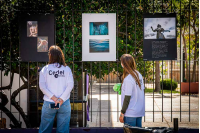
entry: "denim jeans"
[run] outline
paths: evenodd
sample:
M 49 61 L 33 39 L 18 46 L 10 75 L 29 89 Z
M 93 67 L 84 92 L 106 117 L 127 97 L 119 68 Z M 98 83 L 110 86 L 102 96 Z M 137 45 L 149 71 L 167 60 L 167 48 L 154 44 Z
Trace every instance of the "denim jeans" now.
M 42 109 L 41 121 L 39 131 L 39 133 L 51 133 L 52 131 L 54 120 L 54 119 L 57 113 L 57 126 L 56 133 L 69 133 L 69 126 L 71 114 L 71 109 L 70 100 L 68 99 L 63 103 L 59 109 L 53 109 L 49 108 L 49 104 L 53 103 L 52 102 L 44 101 Z M 54 102 L 53 104 L 55 104 Z
M 124 120 L 124 124 L 125 124 L 136 127 L 142 127 L 142 117 L 126 117 L 125 115 Z

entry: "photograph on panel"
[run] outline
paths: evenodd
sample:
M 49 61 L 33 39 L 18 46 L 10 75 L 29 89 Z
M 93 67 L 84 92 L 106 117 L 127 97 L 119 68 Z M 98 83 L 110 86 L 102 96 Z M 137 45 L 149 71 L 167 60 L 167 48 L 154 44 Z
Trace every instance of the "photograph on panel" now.
M 90 35 L 108 35 L 108 22 L 90 22 L 90 27 L 89 25 L 90 31 Z
M 27 21 L 27 37 L 37 37 L 38 35 L 38 22 L 36 21 Z
M 37 40 L 37 52 L 48 52 L 48 37 L 44 36 L 42 37 L 38 37 Z
M 109 39 L 89 39 L 89 51 L 90 53 L 99 52 L 109 52 Z
M 144 39 L 175 39 L 176 37 L 176 22 L 175 18 L 144 18 Z

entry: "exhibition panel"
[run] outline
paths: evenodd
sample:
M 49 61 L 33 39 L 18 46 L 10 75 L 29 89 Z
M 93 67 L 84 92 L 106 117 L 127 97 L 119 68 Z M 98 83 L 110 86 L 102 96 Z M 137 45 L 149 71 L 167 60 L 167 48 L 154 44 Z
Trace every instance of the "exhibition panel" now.
M 49 48 L 53 45 L 59 46 L 64 54 L 66 64 L 71 69 L 74 80 L 74 87 L 71 92 L 70 98 L 71 110 L 71 117 L 70 126 L 74 128 L 79 127 L 121 127 L 121 132 L 123 124 L 119 122 L 119 118 L 121 111 L 121 92 L 120 88 L 123 78 L 123 70 L 120 57 L 124 54 L 130 54 L 135 60 L 137 67 L 136 67 L 143 77 L 145 90 L 145 115 L 142 119 L 144 126 L 169 126 L 173 125 L 173 118 L 178 118 L 180 126 L 196 127 L 199 119 L 199 56 L 199 0 L 182 0 L 178 1 L 170 0 L 153 0 L 149 1 L 145 0 L 136 1 L 128 0 L 60 0 L 4 0 L 0 2 L 0 30 L 1 58 L 0 116 L 0 128 L 38 128 L 41 120 L 41 112 L 43 104 L 43 94 L 39 87 L 40 73 L 43 67 L 49 63 Z M 79 129 L 71 131 L 94 132 L 98 130 Z M 56 127 L 56 118 L 53 126 Z M 57 71 L 54 71 L 54 77 Z

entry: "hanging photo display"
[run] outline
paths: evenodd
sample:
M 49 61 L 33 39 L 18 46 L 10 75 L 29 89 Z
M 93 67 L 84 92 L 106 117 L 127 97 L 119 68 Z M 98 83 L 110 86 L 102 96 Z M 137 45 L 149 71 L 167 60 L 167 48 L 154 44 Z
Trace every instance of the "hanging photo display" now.
M 82 61 L 116 61 L 116 13 L 83 13 L 82 16 Z
M 90 35 L 108 35 L 108 22 L 90 22 Z
M 48 52 L 48 37 L 47 36 L 45 37 L 38 37 L 37 40 L 37 52 Z
M 89 50 L 90 53 L 97 52 L 101 52 L 99 53 L 104 52 L 109 52 L 109 39 L 89 39 L 89 46 L 90 52 Z
M 176 14 L 174 13 L 168 14 L 161 13 L 157 14 L 145 14 L 143 15 L 144 19 L 144 23 L 143 42 L 143 60 L 176 60 L 177 58 L 177 52 L 176 25 Z
M 27 21 L 27 37 L 37 37 L 38 26 L 37 21 Z
M 55 44 L 54 35 L 55 35 L 54 26 L 54 15 L 52 14 L 43 15 L 43 14 L 37 14 L 33 15 L 22 15 L 20 18 L 20 28 L 19 26 L 20 33 L 20 56 L 22 61 L 29 61 L 46 62 L 49 60 L 48 53 L 48 51 L 49 47 Z

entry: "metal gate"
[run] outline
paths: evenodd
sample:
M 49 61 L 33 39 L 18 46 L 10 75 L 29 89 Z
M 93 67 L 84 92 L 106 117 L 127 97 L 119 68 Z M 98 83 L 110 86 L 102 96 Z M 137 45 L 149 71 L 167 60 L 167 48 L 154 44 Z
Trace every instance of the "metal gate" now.
M 137 63 L 137 67 L 144 77 L 145 86 L 147 89 L 152 88 L 150 93 L 152 102 L 152 105 L 146 105 L 150 110 L 146 109 L 146 113 L 151 115 L 151 121 L 155 123 L 156 113 L 161 113 L 161 123 L 165 119 L 164 114 L 168 113 L 172 123 L 173 113 L 178 113 L 179 121 L 182 122 L 185 117 L 189 122 L 194 119 L 197 115 L 190 117 L 194 113 L 198 114 L 199 110 L 198 106 L 193 107 L 194 102 L 191 101 L 191 97 L 196 97 L 198 102 L 198 95 L 191 95 L 191 86 L 192 82 L 199 82 L 199 41 L 199 37 L 198 33 L 199 29 L 199 4 L 197 0 L 155 0 L 141 0 L 143 1 L 121 0 L 92 1 L 90 0 L 51 0 L 12 0 L 10 1 L 2 0 L 0 10 L 1 17 L 0 21 L 1 31 L 0 37 L 1 47 L 1 91 L 0 95 L 1 101 L 0 105 L 1 113 L 1 123 L 0 127 L 28 127 L 38 127 L 40 120 L 40 112 L 42 104 L 42 94 L 39 88 L 38 71 L 48 62 L 24 62 L 20 61 L 20 57 L 19 22 L 20 24 L 19 16 L 22 14 L 46 14 L 51 13 L 55 14 L 55 44 L 61 47 L 65 55 L 66 62 L 72 70 L 75 77 L 75 87 L 71 94 L 72 112 L 72 124 L 76 124 L 79 119 L 84 119 L 85 123 L 80 126 L 86 126 L 87 102 L 90 106 L 90 122 L 95 122 L 92 114 L 97 111 L 92 110 L 94 105 L 93 91 L 94 89 L 94 79 L 98 90 L 98 101 L 99 123 L 97 126 L 102 127 L 102 114 L 106 114 L 108 122 L 112 122 L 111 113 L 117 113 L 117 118 L 120 113 L 120 96 L 116 93 L 116 105 L 117 109 L 113 111 L 110 106 L 111 97 L 113 83 L 110 82 L 111 75 L 114 75 L 116 79 L 114 83 L 121 81 L 122 71 L 120 63 L 120 56 L 125 53 L 132 54 Z M 142 56 L 143 34 L 142 13 L 173 13 L 177 12 L 177 27 L 178 57 L 176 61 L 159 61 L 157 69 L 161 69 L 161 82 L 166 78 L 171 79 L 171 88 L 169 91 L 170 110 L 165 110 L 165 94 L 162 83 L 160 93 L 155 93 L 155 75 L 156 61 L 143 61 Z M 81 20 L 82 13 L 116 13 L 117 17 L 117 45 L 117 60 L 114 62 L 85 62 L 81 61 L 81 46 L 82 41 L 81 36 L 82 18 Z M 179 83 L 177 91 L 179 99 L 179 107 L 175 109 L 173 103 L 174 92 L 172 90 L 172 78 Z M 89 102 L 84 99 L 86 93 L 85 86 L 87 73 L 90 78 Z M 101 100 L 102 96 L 102 87 L 106 87 L 107 103 L 107 110 L 101 108 L 105 102 Z M 182 82 L 186 81 L 189 87 L 188 95 L 181 95 Z M 155 109 L 155 99 L 158 94 L 161 98 L 159 111 Z M 184 103 L 183 98 L 188 97 L 188 103 Z M 143 119 L 145 123 L 149 116 L 147 115 Z M 32 119 L 36 123 L 30 123 Z M 144 94 L 149 96 L 149 93 Z

